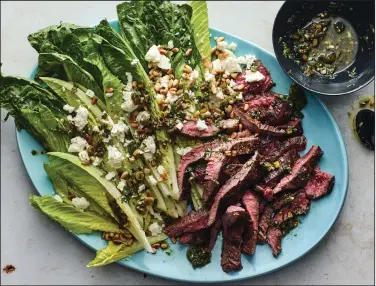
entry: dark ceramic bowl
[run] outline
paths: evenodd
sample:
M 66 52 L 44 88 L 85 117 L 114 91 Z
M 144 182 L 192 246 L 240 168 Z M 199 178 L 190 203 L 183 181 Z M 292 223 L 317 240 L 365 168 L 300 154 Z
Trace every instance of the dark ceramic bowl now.
M 333 14 L 343 18 L 351 23 L 357 35 L 359 48 L 354 62 L 349 67 L 342 71 L 335 73 L 333 77 L 323 76 L 319 75 L 310 77 L 305 75 L 301 68 L 303 64 L 298 64 L 293 60 L 286 57 L 282 54 L 284 49 L 281 43 L 281 38 L 285 42 L 290 49 L 293 50 L 293 43 L 290 36 L 311 21 L 317 14 L 333 9 L 329 1 L 286 1 L 280 9 L 276 17 L 273 28 L 273 45 L 275 54 L 279 63 L 288 76 L 299 85 L 306 89 L 320 94 L 329 95 L 339 95 L 351 93 L 363 87 L 369 83 L 374 79 L 375 67 L 375 52 L 374 33 L 375 11 L 375 1 L 348 1 L 336 2 L 336 7 Z M 349 73 L 355 69 L 356 77 L 350 77 Z

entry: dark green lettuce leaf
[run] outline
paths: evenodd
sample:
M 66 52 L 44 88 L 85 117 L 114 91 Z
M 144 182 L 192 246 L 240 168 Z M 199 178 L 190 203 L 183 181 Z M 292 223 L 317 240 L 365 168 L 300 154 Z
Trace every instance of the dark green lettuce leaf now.
M 15 118 L 16 123 L 19 128 L 24 128 L 28 131 L 44 145 L 48 150 L 66 152 L 70 143 L 70 139 L 68 135 L 68 123 L 66 120 L 66 115 L 62 108 L 64 103 L 46 89 L 42 87 L 36 82 L 17 77 L 4 77 L 1 73 L 0 82 L 0 101 L 1 107 L 6 109 L 11 116 Z

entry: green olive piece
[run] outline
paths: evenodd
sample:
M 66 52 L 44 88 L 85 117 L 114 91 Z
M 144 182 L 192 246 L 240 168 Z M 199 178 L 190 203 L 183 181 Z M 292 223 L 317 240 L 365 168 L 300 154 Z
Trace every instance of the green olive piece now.
M 341 33 L 345 30 L 345 26 L 343 22 L 339 20 L 338 21 L 333 24 L 335 25 L 333 25 L 337 33 Z

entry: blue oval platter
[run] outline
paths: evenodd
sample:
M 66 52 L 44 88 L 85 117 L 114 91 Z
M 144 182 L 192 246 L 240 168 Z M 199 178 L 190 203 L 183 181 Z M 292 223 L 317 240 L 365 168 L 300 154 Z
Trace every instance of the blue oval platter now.
M 274 258 L 269 245 L 258 245 L 254 256 L 242 256 L 243 270 L 229 274 L 223 272 L 220 265 L 222 240 L 221 236 L 217 240 L 213 253 L 211 263 L 202 268 L 193 269 L 186 257 L 186 246 L 178 244 L 171 244 L 172 253 L 168 255 L 161 251 L 154 255 L 141 251 L 127 260 L 123 259 L 117 263 L 141 272 L 169 279 L 190 282 L 226 282 L 250 278 L 274 271 L 295 261 L 313 249 L 324 237 L 330 230 L 339 214 L 346 198 L 348 183 L 348 162 L 344 142 L 339 129 L 333 117 L 323 103 L 313 93 L 306 93 L 309 102 L 303 111 L 304 115 L 303 124 L 304 134 L 307 138 L 307 152 L 312 145 L 319 145 L 325 153 L 319 164 L 322 170 L 335 175 L 336 181 L 332 192 L 325 197 L 312 203 L 310 212 L 305 216 L 301 218 L 301 224 L 286 236 L 282 243 L 282 251 L 278 258 Z M 54 189 L 43 168 L 43 164 L 47 159 L 46 155 L 32 156 L 31 150 L 43 150 L 42 146 L 26 131 L 17 132 L 19 149 L 27 171 L 36 189 L 40 195 L 50 195 L 54 193 Z M 220 36 L 224 36 L 228 42 L 234 42 L 238 45 L 236 55 L 253 54 L 268 68 L 276 85 L 272 91 L 287 94 L 291 82 L 280 67 L 275 57 L 270 53 L 254 44 L 215 29 L 211 29 L 212 38 Z M 94 250 L 98 250 L 106 246 L 106 241 L 102 239 L 99 233 L 87 235 L 77 235 L 78 239 Z M 118 21 L 112 21 L 111 25 L 118 31 Z

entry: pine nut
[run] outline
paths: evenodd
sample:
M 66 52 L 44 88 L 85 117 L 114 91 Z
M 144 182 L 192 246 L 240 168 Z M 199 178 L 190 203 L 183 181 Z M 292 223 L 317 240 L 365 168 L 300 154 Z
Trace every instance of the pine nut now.
M 220 42 L 224 41 L 225 38 L 222 36 L 223 37 L 219 37 L 216 39 L 217 43 Z
M 160 54 L 165 55 L 169 54 L 168 53 L 165 49 L 161 49 L 159 50 Z
M 179 52 L 179 48 L 176 47 L 172 49 L 172 52 L 175 53 Z
M 192 52 L 192 49 L 191 48 L 187 50 L 185 54 L 186 56 L 190 56 Z
M 244 111 L 247 111 L 249 108 L 249 104 L 245 104 L 244 107 Z

